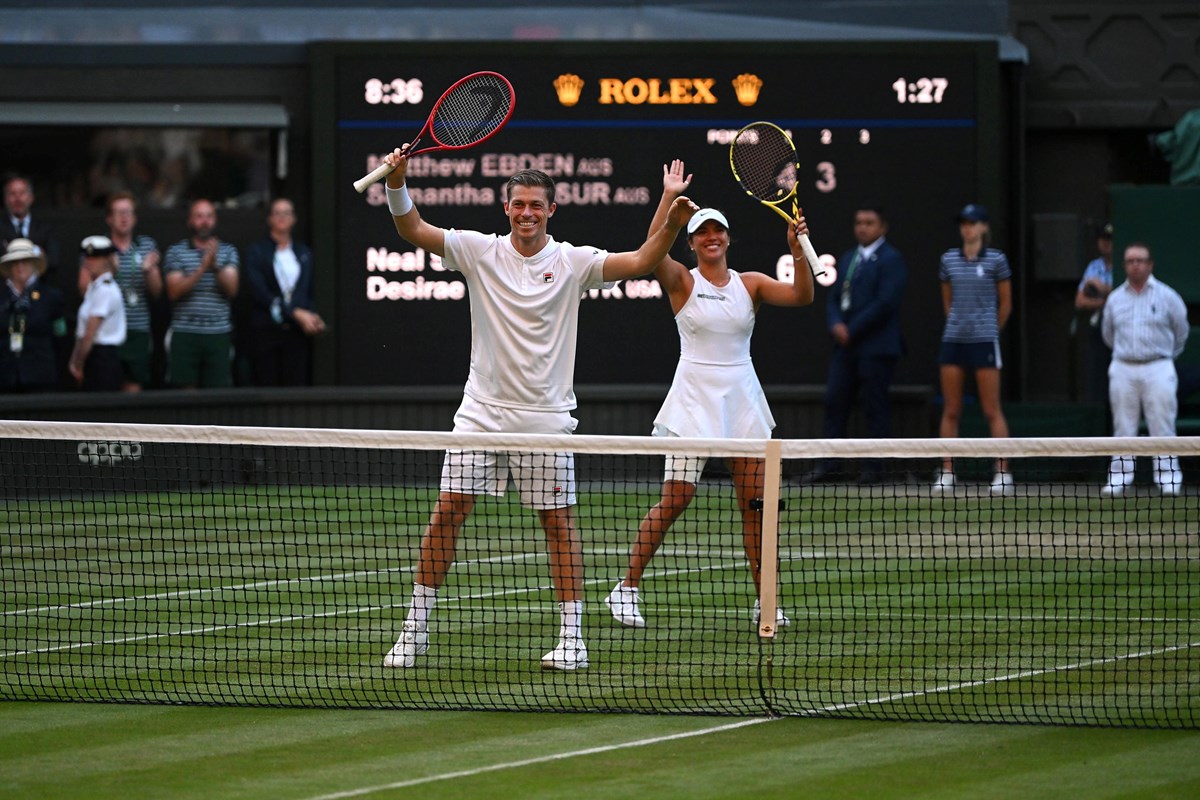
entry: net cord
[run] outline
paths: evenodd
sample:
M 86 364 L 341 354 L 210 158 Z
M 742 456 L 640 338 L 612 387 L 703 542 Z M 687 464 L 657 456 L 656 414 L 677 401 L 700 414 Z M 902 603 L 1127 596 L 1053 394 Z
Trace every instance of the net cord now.
M 712 457 L 732 456 L 765 458 L 769 442 L 779 441 L 782 459 L 845 458 L 865 457 L 919 459 L 947 456 L 975 458 L 1069 456 L 1075 457 L 1123 455 L 1142 456 L 1170 453 L 1180 456 L 1200 456 L 1200 437 L 1088 437 L 916 439 L 716 439 L 639 436 L 464 433 L 392 430 L 75 422 L 18 420 L 0 422 L 0 438 L 252 445 L 282 445 L 329 448 L 437 450 L 462 449 L 631 454 L 688 454 Z

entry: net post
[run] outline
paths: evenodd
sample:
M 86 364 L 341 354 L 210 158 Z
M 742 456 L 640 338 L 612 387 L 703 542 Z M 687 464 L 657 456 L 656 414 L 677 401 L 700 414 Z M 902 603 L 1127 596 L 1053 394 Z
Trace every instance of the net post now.
M 780 489 L 782 469 L 782 441 L 773 439 L 767 441 L 765 451 L 763 508 L 761 517 L 759 594 L 760 605 L 759 638 L 773 638 L 776 633 L 776 620 L 778 604 L 778 569 L 777 565 L 778 551 L 778 529 L 780 505 Z

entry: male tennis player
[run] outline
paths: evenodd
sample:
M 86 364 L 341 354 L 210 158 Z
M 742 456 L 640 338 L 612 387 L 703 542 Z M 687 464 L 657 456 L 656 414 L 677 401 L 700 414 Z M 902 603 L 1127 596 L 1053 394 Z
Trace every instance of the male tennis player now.
M 503 207 L 512 228 L 508 236 L 439 228 L 421 219 L 406 189 L 407 145 L 384 157 L 395 169 L 387 177 L 388 203 L 397 231 L 407 242 L 443 257 L 444 267 L 461 272 L 469 289 L 472 325 L 471 362 L 463 400 L 454 418 L 454 432 L 569 434 L 575 429 L 573 381 L 579 306 L 583 292 L 604 284 L 649 273 L 666 256 L 679 231 L 699 208 L 684 196 L 673 200 L 665 222 L 635 251 L 611 253 L 601 249 L 558 242 L 547 234 L 548 221 L 556 211 L 553 179 L 537 169 L 515 173 L 507 183 Z M 561 617 L 559 644 L 540 659 L 543 669 L 574 670 L 589 666 L 582 630 L 583 551 L 571 510 L 576 500 L 573 455 L 566 453 L 543 455 L 449 451 L 444 460 L 439 496 L 422 540 L 409 611 L 398 641 L 385 657 L 385 667 L 409 667 L 429 648 L 428 624 L 438 591 L 452 563 L 459 533 L 479 494 L 504 495 L 510 472 L 516 483 L 522 504 L 535 510 L 546 533 L 552 579 Z

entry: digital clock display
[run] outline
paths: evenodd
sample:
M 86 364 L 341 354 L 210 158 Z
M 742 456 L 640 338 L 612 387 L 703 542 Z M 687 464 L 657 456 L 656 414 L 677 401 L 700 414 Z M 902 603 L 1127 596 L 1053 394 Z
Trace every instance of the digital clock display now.
M 902 77 L 892 83 L 892 88 L 896 94 L 896 98 L 898 103 L 939 104 L 943 102 L 950 83 L 948 79 L 943 77 L 928 78 L 924 76 L 910 81 Z
M 556 180 L 558 209 L 548 227 L 554 239 L 615 251 L 635 249 L 643 242 L 661 191 L 663 165 L 679 157 L 694 176 L 689 194 L 699 205 L 720 208 L 731 221 L 730 267 L 791 277 L 783 220 L 743 194 L 730 172 L 728 148 L 737 131 L 752 120 L 769 120 L 792 132 L 800 162 L 799 194 L 817 251 L 831 264 L 853 245 L 853 213 L 861 205 L 880 205 L 889 216 L 889 239 L 905 254 L 911 271 L 902 318 L 910 355 L 897 366 L 897 383 L 934 383 L 942 313 L 937 271 L 940 254 L 958 241 L 953 215 L 964 203 L 982 200 L 997 139 L 996 46 L 983 43 L 620 43 L 537 43 L 451 45 L 324 43 L 314 45 L 314 182 L 318 189 L 312 224 L 319 309 L 333 317 L 324 372 L 342 385 L 460 385 L 466 378 L 470 347 L 469 299 L 459 275 L 444 268 L 438 256 L 412 248 L 395 233 L 381 183 L 358 195 L 350 184 L 376 166 L 381 155 L 416 136 L 440 94 L 461 76 L 480 69 L 501 72 L 514 84 L 517 97 L 513 119 L 497 136 L 477 148 L 421 154 L 409 165 L 409 191 L 423 218 L 438 226 L 507 234 L 509 227 L 501 205 L 503 184 L 516 169 L 541 168 Z M 669 304 L 651 275 L 582 299 L 576 383 L 670 383 L 680 348 Z M 816 303 L 804 309 L 762 308 L 751 348 L 763 384 L 824 383 L 831 348 L 825 317 L 826 288 L 818 288 Z M 672 254 L 690 264 L 683 234 Z

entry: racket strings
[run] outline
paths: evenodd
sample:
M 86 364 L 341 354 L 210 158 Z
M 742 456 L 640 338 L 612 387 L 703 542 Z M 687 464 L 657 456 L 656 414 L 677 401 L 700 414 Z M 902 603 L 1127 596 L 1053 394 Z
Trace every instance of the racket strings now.
M 797 181 L 796 151 L 784 132 L 773 126 L 750 126 L 741 131 L 731 147 L 731 161 L 736 177 L 747 192 L 763 202 L 774 202 L 785 198 L 792 193 Z
M 440 144 L 457 147 L 469 146 L 482 140 L 501 127 L 508 118 L 513 105 L 514 97 L 510 84 L 498 75 L 485 74 L 473 77 L 458 84 L 441 100 L 431 126 L 432 135 Z

